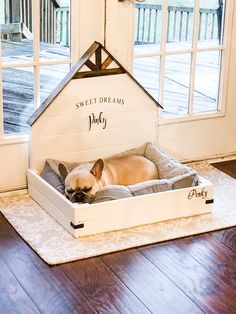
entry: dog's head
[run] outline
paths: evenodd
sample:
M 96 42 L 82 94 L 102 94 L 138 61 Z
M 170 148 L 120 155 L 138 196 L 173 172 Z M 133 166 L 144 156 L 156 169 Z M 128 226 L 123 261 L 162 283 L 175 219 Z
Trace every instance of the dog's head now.
M 102 159 L 98 159 L 91 168 L 87 165 L 82 165 L 77 167 L 70 172 L 69 173 L 64 164 L 60 163 L 58 166 L 58 170 L 65 183 L 65 194 L 68 199 L 72 202 L 76 202 L 89 203 L 96 193 L 101 189 L 102 185 L 101 181 L 102 173 L 104 166 L 104 162 Z

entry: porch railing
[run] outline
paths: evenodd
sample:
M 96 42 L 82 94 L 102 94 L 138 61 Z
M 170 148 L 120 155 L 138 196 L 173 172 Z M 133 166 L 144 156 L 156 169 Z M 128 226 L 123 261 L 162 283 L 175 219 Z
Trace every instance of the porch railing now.
M 160 43 L 161 31 L 162 9 L 162 5 L 144 4 L 136 4 L 136 23 L 135 44 L 138 45 Z M 168 6 L 168 13 L 167 36 L 167 42 L 186 41 L 190 41 L 192 38 L 194 12 L 193 8 L 184 7 Z M 222 8 L 216 9 L 206 9 L 200 8 L 200 14 L 198 36 L 199 40 L 219 40 L 221 34 L 221 30 Z
M 25 38 L 32 39 L 32 0 L 4 0 L 4 24 L 1 25 L 1 35 L 4 39 L 8 39 L 11 41 L 20 41 Z M 40 41 L 48 43 L 56 43 L 56 9 L 59 8 L 59 0 L 40 0 Z
M 62 44 L 66 46 L 69 46 L 70 44 L 70 18 L 69 7 L 61 7 L 56 10 L 56 23 L 57 27 L 56 36 L 56 42 Z

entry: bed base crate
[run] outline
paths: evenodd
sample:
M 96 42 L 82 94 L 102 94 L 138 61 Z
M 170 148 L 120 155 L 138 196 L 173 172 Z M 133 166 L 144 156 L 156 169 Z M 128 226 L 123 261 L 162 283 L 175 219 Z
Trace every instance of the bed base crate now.
M 55 89 L 34 113 L 28 121 L 31 128 L 30 159 L 30 170 L 28 170 L 28 184 L 29 194 L 53 217 L 67 230 L 75 237 L 85 236 L 114 230 L 118 230 L 173 219 L 203 214 L 210 212 L 212 207 L 213 192 L 212 185 L 200 177 L 200 185 L 192 187 L 179 189 L 93 204 L 78 204 L 72 203 L 40 177 L 46 160 L 51 159 L 72 162 L 85 162 L 102 158 L 106 158 L 138 147 L 148 142 L 157 144 L 159 128 L 157 120 L 161 106 L 119 62 L 100 43 L 94 42 Z M 147 148 L 143 146 L 143 155 Z
M 36 171 L 28 170 L 29 192 L 30 196 L 53 217 L 72 235 L 76 238 L 104 232 L 112 231 L 165 221 L 167 220 L 209 213 L 212 209 L 213 197 L 213 191 L 212 184 L 200 176 L 200 182 L 198 186 L 176 190 L 162 192 L 106 202 L 93 204 L 82 204 L 72 203 L 58 192 L 35 172 Z

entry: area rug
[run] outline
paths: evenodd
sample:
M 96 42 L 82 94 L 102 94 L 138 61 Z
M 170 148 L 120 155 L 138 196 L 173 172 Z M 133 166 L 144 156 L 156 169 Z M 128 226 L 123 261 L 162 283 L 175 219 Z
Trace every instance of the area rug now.
M 77 239 L 74 238 L 52 218 L 34 201 L 30 198 L 28 194 L 17 194 L 0 198 L 0 210 L 6 218 L 20 235 L 38 254 L 43 260 L 49 264 L 58 264 L 99 255 L 130 248 L 158 242 L 211 231 L 236 225 L 236 180 L 224 173 L 218 170 L 205 161 L 192 164 L 190 166 L 197 170 L 199 174 L 208 179 L 214 184 L 214 207 L 212 213 L 194 217 L 186 218 L 137 227 L 120 231 L 111 232 Z

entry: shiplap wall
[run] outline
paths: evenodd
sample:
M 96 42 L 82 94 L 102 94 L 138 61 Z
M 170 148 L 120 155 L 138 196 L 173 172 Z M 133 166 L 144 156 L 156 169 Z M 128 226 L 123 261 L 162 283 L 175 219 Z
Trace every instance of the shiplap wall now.
M 119 75 L 106 76 L 71 80 L 33 125 L 31 132 L 31 168 L 36 170 L 41 171 L 46 159 L 51 158 L 68 161 L 75 161 L 79 162 L 91 160 L 101 157 L 107 157 L 111 155 L 140 145 L 148 141 L 156 142 L 157 136 L 156 126 L 157 112 L 157 106 L 136 83 L 126 74 L 117 74 Z M 101 115 L 102 120 L 100 124 L 93 123 L 90 130 L 90 119 L 97 118 Z M 81 102 L 85 106 L 80 106 Z

